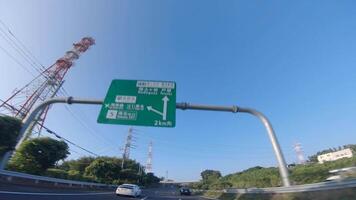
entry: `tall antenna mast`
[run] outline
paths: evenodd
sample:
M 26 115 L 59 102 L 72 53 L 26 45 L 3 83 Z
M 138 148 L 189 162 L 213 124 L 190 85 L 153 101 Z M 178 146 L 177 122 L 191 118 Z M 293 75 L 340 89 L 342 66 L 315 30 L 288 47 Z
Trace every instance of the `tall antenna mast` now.
M 10 97 L 5 100 L 0 100 L 0 113 L 14 117 L 23 120 L 28 114 L 34 106 L 52 97 L 56 96 L 59 90 L 62 86 L 64 82 L 64 78 L 68 71 L 73 65 L 75 61 L 79 58 L 81 54 L 87 51 L 95 42 L 93 38 L 89 37 L 84 37 L 78 42 L 73 44 L 73 48 L 65 53 L 65 55 L 56 61 L 54 64 L 40 72 L 36 77 L 27 84 L 20 89 L 15 91 Z M 39 135 L 43 125 L 46 118 L 49 107 L 47 107 L 36 117 L 36 121 L 30 128 L 31 131 L 37 131 Z

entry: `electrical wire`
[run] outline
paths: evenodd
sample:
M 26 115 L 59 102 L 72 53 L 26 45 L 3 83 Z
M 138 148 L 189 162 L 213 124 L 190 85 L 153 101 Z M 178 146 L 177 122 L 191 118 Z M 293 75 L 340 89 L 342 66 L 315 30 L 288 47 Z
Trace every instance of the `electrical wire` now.
M 21 40 L 19 40 L 17 36 L 10 30 L 9 26 L 7 26 L 0 18 L 0 23 L 6 28 L 7 28 L 8 31 L 11 36 L 15 38 L 15 39 L 30 56 L 32 58 L 33 62 L 38 64 L 38 65 L 42 67 L 42 69 L 46 69 L 45 68 L 41 63 L 34 55 L 24 44 Z
M 22 68 L 30 74 L 32 74 L 30 75 L 34 77 L 36 76 L 32 73 L 34 72 L 32 72 L 19 61 L 11 54 L 4 48 L 1 46 L 0 45 L 0 49 L 1 49 L 12 59 Z
M 27 54 L 26 51 L 30 52 L 29 54 L 33 55 L 25 46 L 13 33 L 10 29 L 4 22 L 0 20 L 0 22 L 7 30 L 7 32 L 0 26 L 0 36 L 17 52 L 33 69 L 39 73 L 44 69 L 41 68 L 45 68 L 40 64 L 36 63 L 36 61 Z M 35 65 L 39 65 L 41 67 L 39 67 Z M 11 36 L 14 38 L 13 40 L 11 37 Z M 7 34 L 8 31 L 9 34 Z
M 44 126 L 42 127 L 49 133 L 53 135 L 57 138 L 63 140 L 76 147 L 86 152 L 92 154 L 90 155 L 99 156 L 98 154 L 91 152 L 93 151 L 88 150 L 83 147 L 82 147 L 67 139 L 61 136 L 55 132 Z
M 78 120 L 82 125 L 84 127 L 89 130 L 92 134 L 96 135 L 96 137 L 98 137 L 97 135 L 100 135 L 100 138 L 106 142 L 107 143 L 116 147 L 118 145 L 111 142 L 113 141 L 107 139 L 101 135 L 103 134 L 98 134 L 98 131 L 96 130 L 87 123 L 80 118 L 70 107 L 66 105 L 65 108 L 70 112 L 72 116 Z M 61 90 L 60 93 L 61 93 L 65 96 L 70 96 L 63 86 L 59 89 Z M 79 108 L 78 112 L 82 115 L 82 118 L 88 119 L 88 118 L 84 112 L 82 112 Z

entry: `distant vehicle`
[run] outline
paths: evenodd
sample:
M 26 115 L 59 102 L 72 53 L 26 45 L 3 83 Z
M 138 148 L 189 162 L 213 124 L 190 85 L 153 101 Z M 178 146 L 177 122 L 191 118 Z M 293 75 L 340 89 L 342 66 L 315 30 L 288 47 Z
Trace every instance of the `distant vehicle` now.
M 339 169 L 331 170 L 329 172 L 332 176 L 329 177 L 325 180 L 328 181 L 333 181 L 340 180 L 346 178 L 351 177 L 356 175 L 356 167 L 349 167 L 347 168 L 343 168 Z
M 184 187 L 180 189 L 180 195 L 191 195 L 191 192 L 189 188 L 185 187 Z
M 116 190 L 116 195 L 131 196 L 136 197 L 140 196 L 142 192 L 139 186 L 132 184 L 123 184 L 119 186 L 118 187 Z
M 342 178 L 341 175 L 335 175 L 328 177 L 326 180 L 326 181 L 330 181 L 339 180 Z

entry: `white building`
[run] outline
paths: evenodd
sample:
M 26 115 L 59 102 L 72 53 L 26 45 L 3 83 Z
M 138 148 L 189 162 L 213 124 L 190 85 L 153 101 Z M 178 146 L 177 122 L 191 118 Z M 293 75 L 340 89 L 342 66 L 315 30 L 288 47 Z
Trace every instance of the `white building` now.
M 351 158 L 353 155 L 352 150 L 349 148 L 341 150 L 340 151 L 332 152 L 320 155 L 317 158 L 319 163 L 321 163 L 321 164 L 326 161 L 334 161 L 343 158 Z

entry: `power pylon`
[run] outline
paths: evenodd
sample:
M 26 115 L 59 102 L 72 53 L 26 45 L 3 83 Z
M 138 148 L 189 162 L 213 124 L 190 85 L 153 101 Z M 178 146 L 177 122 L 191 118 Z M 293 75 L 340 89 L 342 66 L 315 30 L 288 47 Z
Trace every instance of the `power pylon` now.
M 294 150 L 295 150 L 297 156 L 298 164 L 305 164 L 305 162 L 304 153 L 302 147 L 300 143 L 296 143 L 294 146 Z
M 123 152 L 122 159 L 121 168 L 124 169 L 124 163 L 126 159 L 129 159 L 130 155 L 130 149 L 131 149 L 133 145 L 132 143 L 133 135 L 132 136 L 133 132 L 133 129 L 130 127 L 128 131 L 128 133 L 124 147 Z
M 152 160 L 153 156 L 152 151 L 153 145 L 152 140 L 149 145 L 148 152 L 148 157 L 146 165 L 146 173 L 152 173 Z
M 94 39 L 90 37 L 83 37 L 78 43 L 74 43 L 72 49 L 66 52 L 64 56 L 59 59 L 52 65 L 47 68 L 45 68 L 32 80 L 27 84 L 21 88 L 15 91 L 10 97 L 5 100 L 0 100 L 0 113 L 14 117 L 23 120 L 34 107 L 40 103 L 52 97 L 56 96 L 58 92 L 61 88 L 64 82 L 64 78 L 68 71 L 74 64 L 74 63 L 80 56 L 83 53 L 89 49 L 89 47 L 95 43 Z M 39 115 L 37 115 L 36 120 L 30 128 L 31 131 L 40 134 L 48 112 L 49 107 L 47 107 L 41 111 Z

